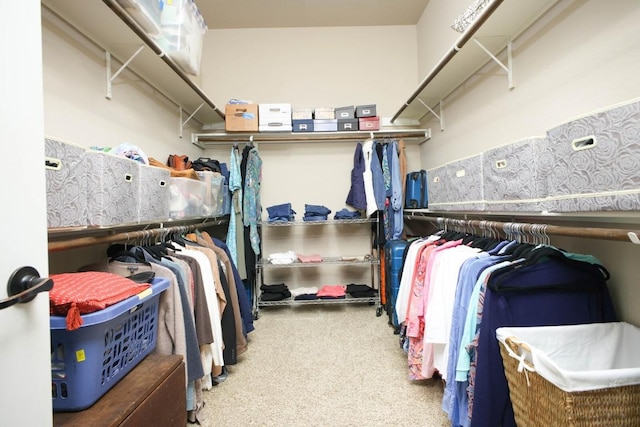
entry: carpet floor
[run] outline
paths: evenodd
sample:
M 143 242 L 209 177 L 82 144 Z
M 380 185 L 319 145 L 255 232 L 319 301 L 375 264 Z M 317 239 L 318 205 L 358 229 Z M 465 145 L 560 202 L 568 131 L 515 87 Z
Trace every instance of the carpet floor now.
M 355 304 L 333 305 L 286 306 L 262 308 L 259 319 L 254 322 L 255 330 L 249 334 L 249 350 L 240 356 L 237 364 L 228 367 L 228 378 L 204 394 L 203 425 L 208 426 L 373 426 L 449 426 L 446 415 L 441 409 L 443 386 L 441 380 L 408 381 L 407 358 L 385 315 L 376 318 L 374 306 Z

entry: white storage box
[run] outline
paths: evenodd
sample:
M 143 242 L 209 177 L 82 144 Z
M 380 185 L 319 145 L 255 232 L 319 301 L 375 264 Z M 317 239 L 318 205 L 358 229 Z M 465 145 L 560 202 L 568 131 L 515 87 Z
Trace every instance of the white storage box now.
M 279 132 L 292 132 L 291 104 L 281 103 L 279 104 L 259 104 L 258 111 L 259 131 L 263 132 L 264 131 L 268 132 L 272 131 Z
M 164 3 L 164 0 L 118 0 L 118 2 L 133 19 L 150 35 L 154 37 L 160 35 L 161 31 L 161 15 Z
M 67 142 L 52 138 L 45 138 L 45 168 L 47 203 L 47 222 L 49 228 L 87 226 L 87 195 L 86 162 L 84 161 L 85 149 Z
M 139 177 L 138 181 L 139 185 L 138 222 L 161 221 L 169 219 L 169 189 L 170 171 L 166 169 L 147 165 L 139 163 Z
M 542 155 L 546 163 L 550 165 L 548 183 L 549 197 L 546 203 L 547 210 L 553 212 L 592 211 L 615 211 L 640 210 L 640 101 L 636 101 L 616 106 L 575 119 L 548 131 L 548 143 Z
M 171 0 L 164 3 L 161 16 L 162 33 L 158 40 L 158 45 L 186 72 L 195 75 L 199 75 L 203 41 L 207 27 L 193 0 Z
M 188 178 L 170 177 L 170 195 L 169 210 L 171 219 L 181 219 L 204 216 L 204 205 L 206 185 L 201 181 Z
M 217 172 L 203 171 L 198 171 L 197 173 L 201 180 L 205 185 L 205 191 L 203 209 L 203 216 L 214 216 L 223 214 L 224 204 L 224 185 L 225 179 L 223 175 Z
M 490 211 L 539 212 L 543 210 L 543 200 L 547 193 L 547 177 L 539 166 L 540 152 L 547 138 L 542 136 L 526 138 L 515 142 L 483 152 L 484 197 L 486 201 L 486 209 Z
M 94 226 L 108 226 L 134 223 L 138 222 L 139 184 L 139 163 L 124 157 L 120 157 L 97 151 L 87 151 L 85 155 L 87 188 L 88 212 L 88 224 Z

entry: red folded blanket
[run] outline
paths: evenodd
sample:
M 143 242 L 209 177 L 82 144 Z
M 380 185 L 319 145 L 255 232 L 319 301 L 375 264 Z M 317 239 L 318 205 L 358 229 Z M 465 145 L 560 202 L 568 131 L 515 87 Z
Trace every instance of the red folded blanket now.
M 76 330 L 83 324 L 81 314 L 91 313 L 100 310 L 138 294 L 150 287 L 150 285 L 137 283 L 130 279 L 110 273 L 93 271 L 87 272 L 55 274 L 50 276 L 55 284 L 49 294 L 51 315 L 66 316 L 66 322 L 67 330 Z

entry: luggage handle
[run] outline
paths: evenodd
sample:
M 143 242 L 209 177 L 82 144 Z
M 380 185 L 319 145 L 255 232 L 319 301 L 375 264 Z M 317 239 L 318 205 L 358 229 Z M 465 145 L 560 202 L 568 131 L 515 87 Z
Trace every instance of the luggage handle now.
M 571 143 L 573 151 L 580 151 L 589 149 L 593 148 L 597 145 L 597 141 L 595 135 L 590 135 L 585 137 L 581 138 L 574 139 Z

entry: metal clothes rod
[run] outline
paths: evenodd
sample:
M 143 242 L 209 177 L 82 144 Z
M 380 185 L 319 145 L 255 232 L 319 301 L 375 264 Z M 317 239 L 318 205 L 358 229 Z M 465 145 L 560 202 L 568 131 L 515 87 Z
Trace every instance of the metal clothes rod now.
M 279 133 L 222 133 L 194 134 L 192 137 L 194 143 L 220 142 L 224 143 L 248 141 L 263 142 L 279 142 L 284 143 L 289 142 L 312 141 L 360 141 L 371 137 L 376 138 L 417 138 L 422 140 L 426 140 L 430 138 L 430 129 L 421 129 L 419 130 L 413 130 L 361 131 L 343 132 Z
M 483 24 L 487 20 L 504 0 L 494 0 L 485 8 L 477 18 L 465 31 L 445 55 L 441 59 L 431 71 L 423 80 L 419 86 L 400 109 L 395 114 L 390 120 L 392 124 L 402 113 L 420 94 L 424 89 L 442 70 L 462 48 L 474 35 Z
M 545 236 L 550 235 L 570 237 L 591 238 L 597 239 L 630 242 L 636 244 L 640 244 L 640 231 L 633 231 L 624 229 L 583 227 L 559 226 L 544 224 L 539 224 L 508 222 L 502 222 L 479 220 L 468 220 L 440 217 L 436 217 L 417 215 L 406 216 L 405 219 L 426 221 L 434 223 L 441 227 L 462 227 L 468 231 L 490 231 L 517 234 L 525 234 L 529 236 Z
M 216 223 L 204 223 L 200 224 L 195 224 L 143 230 L 124 232 L 103 236 L 92 236 L 82 237 L 65 240 L 48 242 L 48 252 L 55 252 L 106 243 L 129 242 L 133 242 L 145 239 L 155 239 L 159 237 L 163 237 L 175 233 L 185 233 L 211 226 L 216 225 Z

